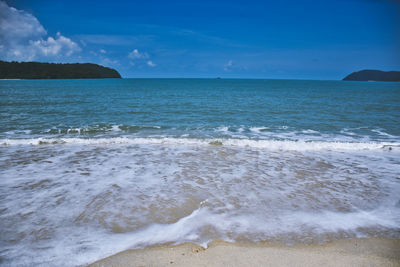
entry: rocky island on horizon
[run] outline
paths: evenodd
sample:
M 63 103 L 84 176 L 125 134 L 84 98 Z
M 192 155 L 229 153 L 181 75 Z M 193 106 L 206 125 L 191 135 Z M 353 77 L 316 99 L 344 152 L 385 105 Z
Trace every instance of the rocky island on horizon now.
M 0 79 L 72 79 L 95 78 L 121 78 L 121 75 L 114 69 L 95 64 L 89 63 L 52 63 L 30 62 L 12 62 L 0 61 Z
M 351 73 L 344 78 L 342 79 L 345 81 L 383 81 L 396 82 L 400 81 L 400 71 L 389 71 L 369 70 L 362 70 L 360 71 Z

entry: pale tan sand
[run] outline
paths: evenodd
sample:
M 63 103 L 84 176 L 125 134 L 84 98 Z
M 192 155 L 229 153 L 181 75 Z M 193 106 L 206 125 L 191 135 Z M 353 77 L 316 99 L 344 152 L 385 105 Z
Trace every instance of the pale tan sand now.
M 190 243 L 174 246 L 162 246 L 143 249 L 132 250 L 128 250 L 98 261 L 90 265 L 91 267 L 106 266 L 219 266 L 227 267 L 232 266 L 349 266 L 400 266 L 400 239 L 369 238 L 367 239 L 360 239 L 344 240 L 332 242 L 321 245 L 308 245 L 280 246 L 268 243 L 247 244 L 218 241 L 211 243 L 207 249 L 201 247 Z

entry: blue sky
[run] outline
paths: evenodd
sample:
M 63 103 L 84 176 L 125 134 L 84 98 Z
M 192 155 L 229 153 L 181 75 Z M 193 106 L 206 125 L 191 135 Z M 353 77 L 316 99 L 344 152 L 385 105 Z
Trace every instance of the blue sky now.
M 52 62 L 92 62 L 115 68 L 125 77 L 213 77 L 299 79 L 339 79 L 353 71 L 365 69 L 400 70 L 400 2 L 386 0 L 284 1 L 187 1 L 99 1 L 9 0 L 0 0 L 0 59 L 24 61 L 28 60 Z

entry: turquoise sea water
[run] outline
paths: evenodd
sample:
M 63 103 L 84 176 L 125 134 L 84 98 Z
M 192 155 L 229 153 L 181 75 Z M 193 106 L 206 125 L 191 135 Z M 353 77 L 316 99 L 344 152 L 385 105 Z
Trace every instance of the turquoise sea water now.
M 205 245 L 212 240 L 219 239 L 231 241 L 269 241 L 288 244 L 299 242 L 324 242 L 335 239 L 375 236 L 400 238 L 400 83 L 324 81 L 199 79 L 105 79 L 101 80 L 36 80 L 0 81 L 0 265 L 82 265 L 125 249 L 169 242 L 177 243 L 189 241 Z
M 398 83 L 323 81 L 255 80 L 180 79 L 108 79 L 104 80 L 51 80 L 1 81 L 1 138 L 51 137 L 55 136 L 72 137 L 147 136 L 227 137 L 234 136 L 243 138 L 268 139 L 273 137 L 286 139 L 291 135 L 295 140 L 303 138 L 295 135 L 310 132 L 311 139 L 317 136 L 329 142 L 333 137 L 385 141 L 400 135 L 399 113 L 400 91 Z

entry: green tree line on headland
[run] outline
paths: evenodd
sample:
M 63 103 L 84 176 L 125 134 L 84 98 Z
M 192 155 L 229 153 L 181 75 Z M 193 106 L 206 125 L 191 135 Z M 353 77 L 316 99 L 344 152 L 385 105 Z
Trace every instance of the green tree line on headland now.
M 389 71 L 369 70 L 361 70 L 363 71 L 354 72 L 343 78 L 343 80 L 348 81 L 383 81 L 396 82 L 400 81 L 400 71 Z
M 121 75 L 114 69 L 91 63 L 74 63 L 70 64 L 52 63 L 26 62 L 12 62 L 0 61 L 0 79 L 68 79 L 91 78 L 121 78 Z

